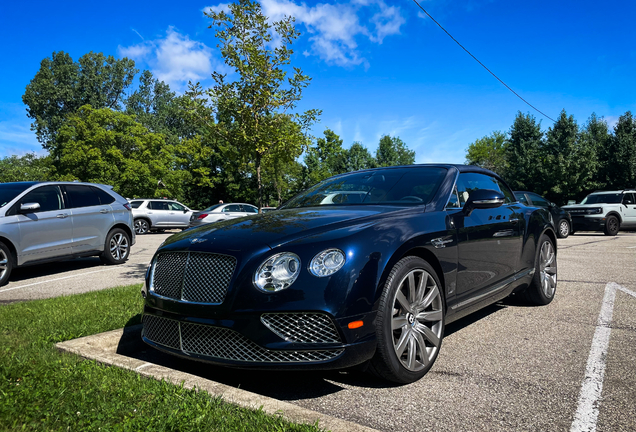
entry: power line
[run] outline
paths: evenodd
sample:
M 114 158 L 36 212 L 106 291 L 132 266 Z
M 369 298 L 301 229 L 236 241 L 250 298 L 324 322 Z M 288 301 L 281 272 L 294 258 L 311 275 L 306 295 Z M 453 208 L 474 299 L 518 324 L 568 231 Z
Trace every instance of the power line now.
M 527 101 L 517 93 L 495 74 L 489 69 L 469 51 L 461 44 L 443 27 L 419 4 L 417 0 L 413 0 L 414 3 L 436 24 L 460 47 L 474 59 L 478 63 L 510 91 L 525 103 L 540 114 L 554 122 L 556 121 L 535 107 Z

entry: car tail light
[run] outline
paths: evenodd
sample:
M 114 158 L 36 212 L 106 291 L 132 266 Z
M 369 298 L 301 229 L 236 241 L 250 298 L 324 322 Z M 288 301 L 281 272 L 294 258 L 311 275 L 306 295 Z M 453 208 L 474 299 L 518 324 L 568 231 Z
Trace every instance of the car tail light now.
M 203 214 L 199 214 L 197 218 L 198 219 L 203 219 L 208 216 L 208 214 L 202 213 Z
M 128 203 L 126 203 L 122 205 L 127 209 L 127 210 L 132 211 L 132 208 L 130 204 Z

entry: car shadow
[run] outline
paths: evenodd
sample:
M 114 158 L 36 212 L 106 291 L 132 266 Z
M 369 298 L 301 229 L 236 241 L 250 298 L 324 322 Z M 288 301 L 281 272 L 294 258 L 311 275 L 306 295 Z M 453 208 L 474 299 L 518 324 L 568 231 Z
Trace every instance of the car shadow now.
M 213 365 L 194 360 L 172 356 L 147 345 L 141 339 L 141 326 L 125 328 L 125 334 L 117 350 L 119 354 L 179 371 L 195 375 L 205 379 L 280 400 L 291 401 L 316 398 L 339 392 L 349 386 L 364 388 L 389 388 L 400 386 L 381 379 L 366 371 L 366 365 L 343 370 L 315 371 L 279 371 L 273 370 L 239 369 Z M 446 337 L 508 307 L 505 303 L 499 302 L 448 325 L 446 329 Z M 128 323 L 132 325 L 138 323 L 137 316 Z
M 105 266 L 98 257 L 84 257 L 80 258 L 70 259 L 66 261 L 60 261 L 29 266 L 20 267 L 13 269 L 9 280 L 13 282 L 17 282 L 45 276 L 50 276 L 75 270 L 86 269 L 102 266 Z

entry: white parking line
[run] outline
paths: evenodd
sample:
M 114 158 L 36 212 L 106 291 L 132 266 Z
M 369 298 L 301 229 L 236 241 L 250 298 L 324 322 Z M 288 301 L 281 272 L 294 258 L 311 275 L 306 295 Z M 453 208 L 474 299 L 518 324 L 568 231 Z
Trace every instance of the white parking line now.
M 636 292 L 630 290 L 619 285 L 617 285 L 617 289 L 623 292 L 636 298 Z
M 46 283 L 50 283 L 56 281 L 63 280 L 80 276 L 85 276 L 85 275 L 97 273 L 113 269 L 114 267 L 110 267 L 90 272 L 82 273 L 74 275 L 53 279 L 48 279 L 44 281 L 36 282 L 31 284 L 15 287 L 0 290 L 0 293 L 17 289 L 19 289 L 33 286 Z
M 602 306 L 597 322 L 596 329 L 587 363 L 586 371 L 580 393 L 577 410 L 570 431 L 575 432 L 595 432 L 599 411 L 599 403 L 602 391 L 605 368 L 611 329 L 610 325 L 612 321 L 614 302 L 617 289 L 621 289 L 620 285 L 610 281 L 606 286 Z

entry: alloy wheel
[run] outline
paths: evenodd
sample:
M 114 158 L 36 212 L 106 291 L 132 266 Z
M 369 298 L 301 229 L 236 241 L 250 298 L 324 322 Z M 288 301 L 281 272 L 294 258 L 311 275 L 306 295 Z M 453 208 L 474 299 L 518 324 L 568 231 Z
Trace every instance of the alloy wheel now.
M 443 327 L 443 308 L 442 297 L 434 278 L 426 271 L 422 269 L 414 269 L 405 276 L 399 284 L 393 300 L 392 329 L 395 354 L 404 367 L 410 371 L 417 372 L 429 366 L 435 359 L 441 343 Z
M 563 220 L 562 220 L 559 225 L 559 233 L 561 237 L 567 237 L 569 233 L 569 224 L 567 221 Z
M 129 248 L 128 241 L 125 235 L 121 233 L 116 233 L 111 237 L 110 244 L 110 251 L 111 255 L 115 260 L 119 261 L 124 260 L 127 256 L 129 252 Z
M 139 235 L 147 233 L 149 230 L 149 225 L 147 221 L 143 219 L 139 219 L 134 221 L 134 225 L 135 233 Z
M 4 278 L 6 274 L 9 269 L 9 261 L 8 263 L 9 258 L 5 252 L 3 251 L 5 250 L 0 249 L 0 281 Z
M 556 257 L 553 245 L 548 241 L 544 241 L 540 250 L 540 269 L 541 287 L 544 295 L 548 298 L 553 297 L 556 289 L 557 280 Z

